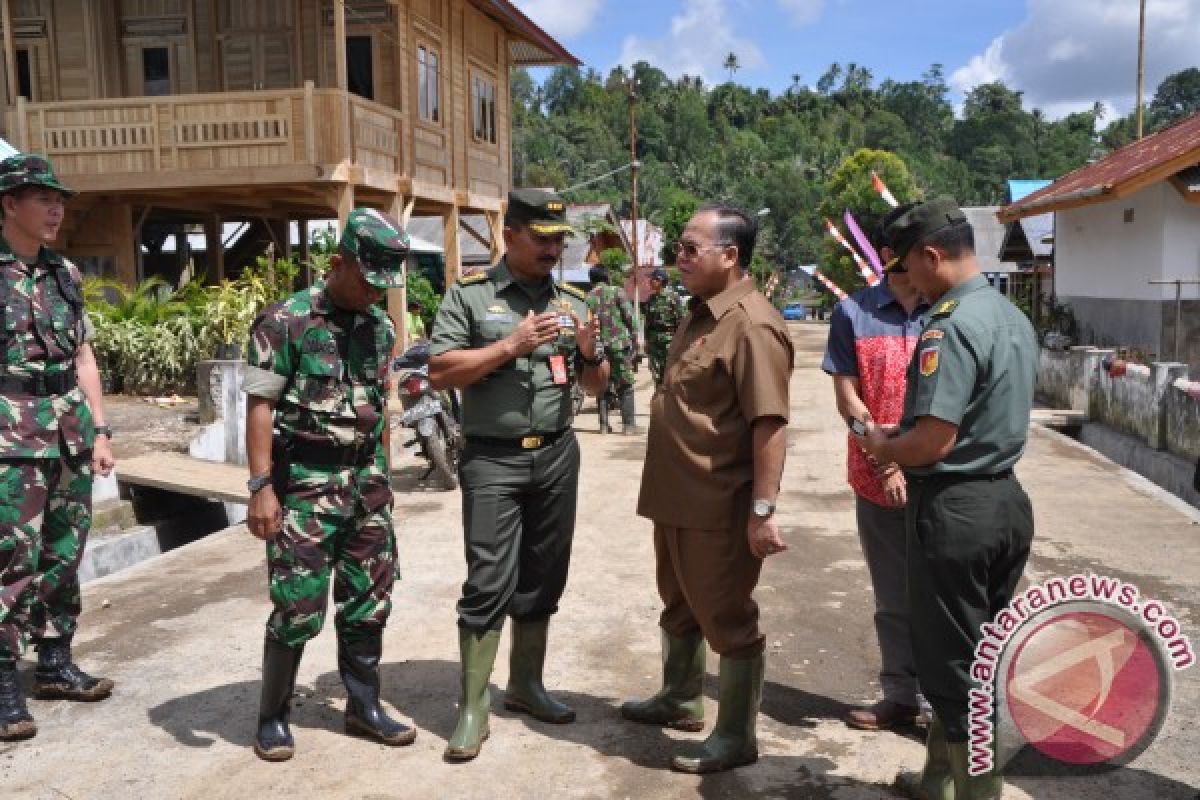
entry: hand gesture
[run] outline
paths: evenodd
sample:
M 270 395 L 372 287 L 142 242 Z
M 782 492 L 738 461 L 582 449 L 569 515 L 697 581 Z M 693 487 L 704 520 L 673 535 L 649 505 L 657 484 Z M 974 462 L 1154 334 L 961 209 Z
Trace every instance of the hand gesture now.
M 513 357 L 524 356 L 532 352 L 542 345 L 552 342 L 559 336 L 558 313 L 551 311 L 544 312 L 536 315 L 530 310 L 525 317 L 508 337 L 509 346 Z
M 247 524 L 250 533 L 256 537 L 265 541 L 269 541 L 282 532 L 282 509 L 273 487 L 269 484 L 252 496 L 248 507 Z
M 105 436 L 97 436 L 95 442 L 92 455 L 92 468 L 95 474 L 106 477 L 111 473 L 115 465 L 115 460 L 113 456 L 109 439 Z
M 763 518 L 752 514 L 748 524 L 747 538 L 751 551 L 757 558 L 764 559 L 770 555 L 782 552 L 788 549 L 787 544 L 783 541 L 776 524 L 774 516 Z

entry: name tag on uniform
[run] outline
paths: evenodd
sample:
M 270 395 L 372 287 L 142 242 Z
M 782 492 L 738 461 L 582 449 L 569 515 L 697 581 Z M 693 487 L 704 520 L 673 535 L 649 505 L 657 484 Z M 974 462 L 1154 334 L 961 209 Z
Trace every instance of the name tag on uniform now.
M 556 385 L 566 385 L 568 382 L 568 375 L 564 356 L 561 354 L 555 354 L 548 358 L 553 380 Z

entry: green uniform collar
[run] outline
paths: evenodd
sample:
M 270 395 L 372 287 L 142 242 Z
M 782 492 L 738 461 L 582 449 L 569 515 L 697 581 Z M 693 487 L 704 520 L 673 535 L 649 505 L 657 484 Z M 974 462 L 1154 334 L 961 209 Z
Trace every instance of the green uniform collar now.
M 986 287 L 990 285 L 985 277 L 981 274 L 977 274 L 953 287 L 939 298 L 933 305 L 935 308 L 947 301 L 955 301 L 959 300 L 968 294 L 975 291 Z
M 520 287 L 524 290 L 529 289 L 536 293 L 547 290 L 551 291 L 556 297 L 559 293 L 559 287 L 556 281 L 550 276 L 544 277 L 542 285 L 532 284 L 525 284 L 517 280 L 508 267 L 506 257 L 503 257 L 489 272 L 489 278 L 495 287 L 495 292 L 499 294 L 509 287 L 514 285 Z

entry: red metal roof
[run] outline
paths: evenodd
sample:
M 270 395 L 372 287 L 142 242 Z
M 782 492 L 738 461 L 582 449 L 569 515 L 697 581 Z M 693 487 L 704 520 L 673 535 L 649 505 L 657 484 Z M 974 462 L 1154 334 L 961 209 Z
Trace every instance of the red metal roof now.
M 1060 178 L 1051 184 L 999 210 L 996 214 L 1004 223 L 1042 213 L 1112 200 L 1135 192 L 1154 182 L 1165 179 L 1186 168 L 1200 163 L 1200 112 L 1168 128 L 1134 142 L 1093 163 L 1087 164 Z
M 517 38 L 510 41 L 510 55 L 514 66 L 540 66 L 556 64 L 567 64 L 571 66 L 579 66 L 582 62 L 529 18 L 508 0 L 477 0 L 476 5 L 487 14 L 498 21 L 511 33 L 516 34 Z

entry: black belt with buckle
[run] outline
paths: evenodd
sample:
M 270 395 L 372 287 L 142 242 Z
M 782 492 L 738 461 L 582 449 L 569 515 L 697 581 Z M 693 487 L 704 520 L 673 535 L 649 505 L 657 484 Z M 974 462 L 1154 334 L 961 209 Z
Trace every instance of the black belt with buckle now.
M 488 437 L 471 435 L 467 436 L 468 442 L 495 447 L 500 447 L 523 450 L 536 450 L 553 444 L 572 429 L 567 428 L 562 430 L 550 433 L 530 434 L 526 436 L 511 438 Z
M 916 475 L 905 473 L 906 481 L 912 484 L 929 485 L 949 485 L 967 482 L 986 481 L 997 481 L 1007 479 L 1014 475 L 1012 468 L 996 473 L 989 473 L 979 474 L 947 472 L 924 475 Z
M 286 446 L 287 453 L 293 463 L 312 466 L 363 467 L 373 463 L 378 440 L 371 440 L 358 447 L 338 445 L 330 443 L 302 442 L 292 442 Z
M 25 376 L 5 375 L 0 375 L 0 393 L 43 397 L 48 396 L 61 395 L 71 391 L 78 385 L 76 372 L 73 368 L 67 371 L 49 375 L 39 374 Z

